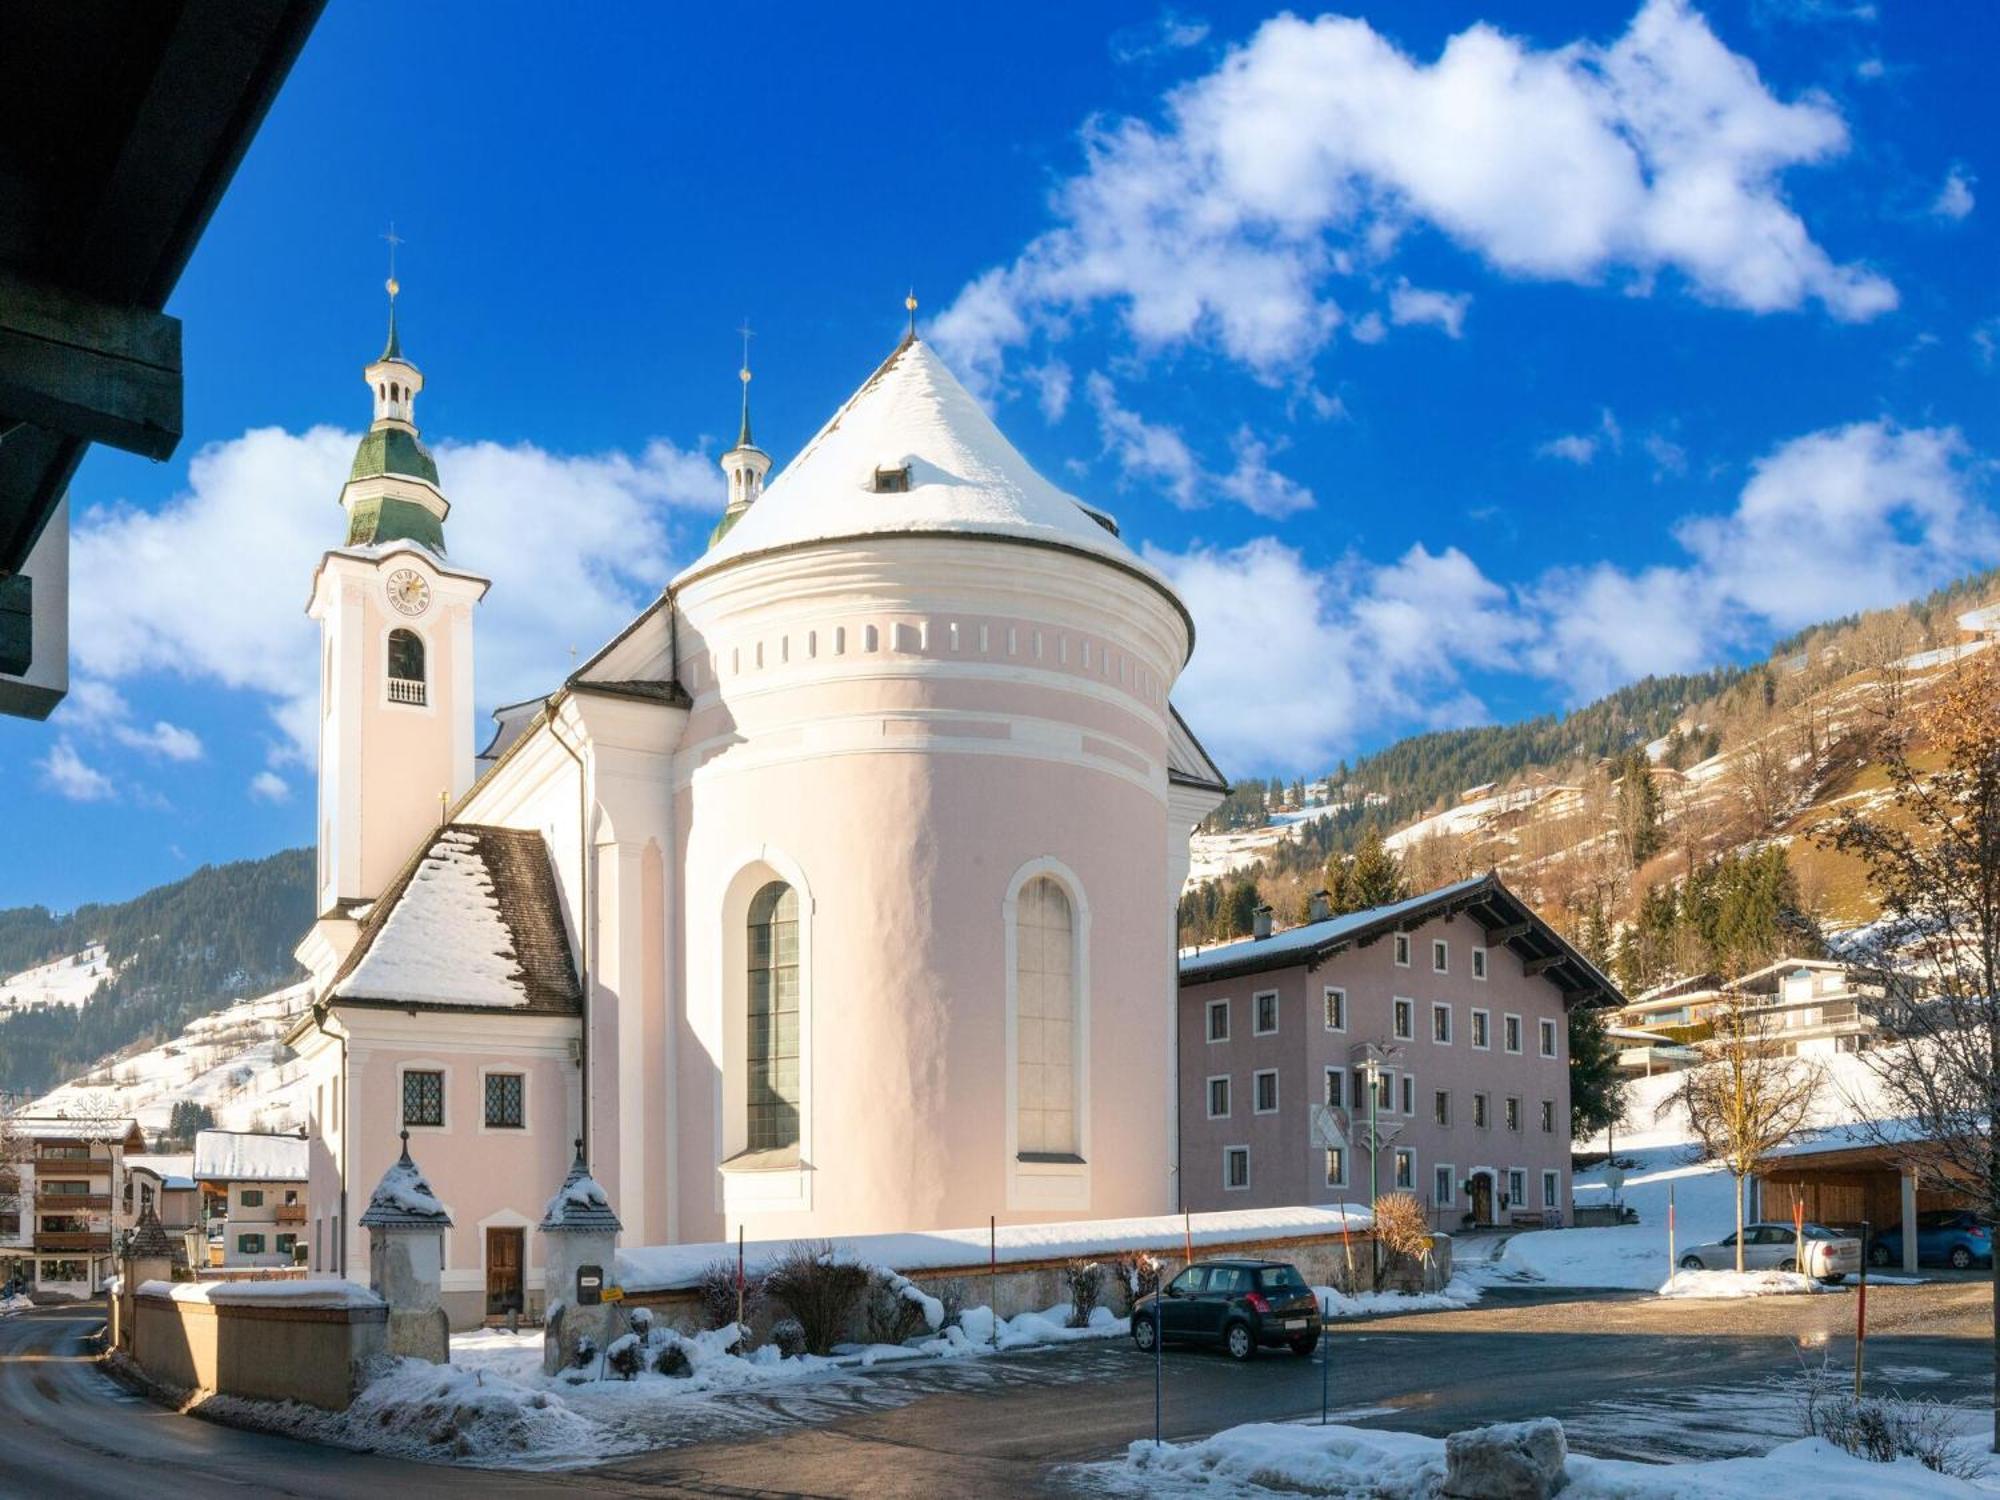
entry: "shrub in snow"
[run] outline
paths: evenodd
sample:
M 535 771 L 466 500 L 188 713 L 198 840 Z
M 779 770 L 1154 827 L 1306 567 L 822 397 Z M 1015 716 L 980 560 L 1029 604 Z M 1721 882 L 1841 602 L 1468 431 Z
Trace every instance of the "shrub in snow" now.
M 630 1380 L 645 1368 L 645 1355 L 644 1344 L 638 1334 L 626 1333 L 615 1340 L 607 1347 L 605 1359 L 607 1370 L 623 1379 Z
M 1074 1257 L 1066 1263 L 1063 1274 L 1070 1295 L 1071 1309 L 1067 1325 L 1072 1328 L 1084 1328 L 1090 1326 L 1092 1312 L 1096 1309 L 1101 1299 L 1103 1276 L 1103 1268 L 1096 1262 Z
M 1139 1300 L 1156 1292 L 1160 1284 L 1161 1261 L 1156 1257 L 1142 1251 L 1117 1257 L 1113 1263 L 1113 1273 L 1123 1295 L 1125 1316 L 1130 1316 Z
M 1805 1377 L 1800 1400 L 1804 1434 L 1819 1437 L 1859 1458 L 1886 1464 L 1908 1456 L 1935 1472 L 1970 1481 L 1980 1479 L 1989 1471 L 1986 1459 L 1961 1447 L 1955 1440 L 1956 1412 L 1937 1401 L 1886 1396 L 1855 1398 L 1847 1387 L 1846 1375 L 1827 1364 Z
M 654 1315 L 651 1309 L 643 1307 L 635 1307 L 628 1312 L 628 1327 L 642 1342 L 649 1341 L 653 1332 Z
M 923 1305 L 907 1293 L 916 1290 L 901 1277 L 878 1269 L 870 1274 L 863 1308 L 867 1339 L 872 1343 L 901 1344 L 927 1331 L 929 1326 Z
M 674 1338 L 659 1349 L 654 1358 L 652 1367 L 655 1373 L 664 1376 L 678 1378 L 689 1376 L 692 1372 L 690 1360 L 686 1350 L 678 1338 Z
M 737 1265 L 734 1261 L 717 1259 L 704 1267 L 695 1284 L 705 1328 L 713 1330 L 725 1328 L 738 1321 Z M 741 1303 L 744 1321 L 752 1317 L 764 1294 L 763 1282 L 758 1276 L 746 1275 Z
M 937 1332 L 962 1326 L 966 1291 L 963 1282 L 955 1279 L 940 1283 L 937 1294 L 942 1313 Z
M 587 1335 L 581 1335 L 577 1340 L 572 1357 L 573 1368 L 584 1369 L 597 1359 L 598 1349 L 594 1339 Z
M 1431 1249 L 1431 1235 L 1428 1222 L 1422 1206 L 1412 1193 L 1400 1192 L 1381 1197 L 1375 1204 L 1374 1217 L 1376 1233 L 1389 1255 L 1384 1257 L 1377 1279 L 1378 1290 L 1394 1259 L 1399 1257 L 1407 1261 L 1427 1262 Z
M 775 1321 L 771 1328 L 770 1340 L 782 1358 L 796 1357 L 806 1352 L 807 1338 L 803 1325 L 795 1318 L 787 1317 Z
M 765 1276 L 765 1294 L 781 1303 L 802 1328 L 807 1352 L 825 1356 L 844 1337 L 857 1300 L 868 1283 L 868 1272 L 852 1262 L 838 1261 L 831 1241 L 794 1241 Z

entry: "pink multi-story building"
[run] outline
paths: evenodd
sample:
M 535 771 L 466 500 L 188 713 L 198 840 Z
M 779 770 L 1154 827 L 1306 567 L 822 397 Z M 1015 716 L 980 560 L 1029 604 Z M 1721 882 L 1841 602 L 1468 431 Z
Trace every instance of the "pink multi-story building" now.
M 1193 1210 L 1371 1201 L 1371 1145 L 1377 1190 L 1413 1192 L 1439 1225 L 1569 1221 L 1571 1203 L 1568 1013 L 1572 1006 L 1623 1003 L 1610 981 L 1490 873 L 1407 900 L 1217 947 L 1181 959 L 1178 1026 L 1182 1201 Z

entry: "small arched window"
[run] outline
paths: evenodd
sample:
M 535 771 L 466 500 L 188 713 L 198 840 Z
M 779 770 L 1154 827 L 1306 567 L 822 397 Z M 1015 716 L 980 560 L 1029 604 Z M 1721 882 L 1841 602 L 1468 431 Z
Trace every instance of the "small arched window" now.
M 783 882 L 771 882 L 758 891 L 748 907 L 746 1019 L 746 1148 L 751 1151 L 796 1150 L 800 1139 L 800 989 L 799 900 L 795 889 Z
M 1076 1006 L 1074 920 L 1071 900 L 1061 884 L 1050 876 L 1037 876 L 1022 888 L 1016 902 L 1017 1150 L 1023 1156 L 1075 1156 L 1079 1153 L 1076 1099 Z
M 409 629 L 399 628 L 389 634 L 387 646 L 387 670 L 389 699 L 394 702 L 422 705 L 425 701 L 425 648 L 421 637 Z

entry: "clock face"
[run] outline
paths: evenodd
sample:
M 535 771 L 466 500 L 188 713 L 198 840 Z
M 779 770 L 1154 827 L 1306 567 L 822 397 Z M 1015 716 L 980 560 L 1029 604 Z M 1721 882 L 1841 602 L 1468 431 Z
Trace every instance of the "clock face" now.
M 420 574 L 410 568 L 401 568 L 390 574 L 387 580 L 387 595 L 392 607 L 406 616 L 419 616 L 428 608 L 431 596 L 430 587 Z

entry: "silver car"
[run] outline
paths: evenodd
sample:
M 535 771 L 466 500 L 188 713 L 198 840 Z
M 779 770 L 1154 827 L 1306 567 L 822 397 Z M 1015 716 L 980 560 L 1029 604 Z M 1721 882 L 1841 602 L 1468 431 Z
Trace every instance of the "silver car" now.
M 1804 1265 L 1799 1262 L 1800 1237 L 1791 1223 L 1755 1223 L 1743 1229 L 1743 1266 L 1746 1271 L 1768 1270 L 1799 1271 L 1829 1283 L 1838 1283 L 1861 1268 L 1861 1246 L 1859 1240 L 1811 1222 L 1803 1226 Z M 1716 1242 L 1694 1247 L 1680 1256 L 1679 1267 L 1685 1270 L 1733 1270 L 1736 1266 L 1737 1235 L 1733 1232 Z

